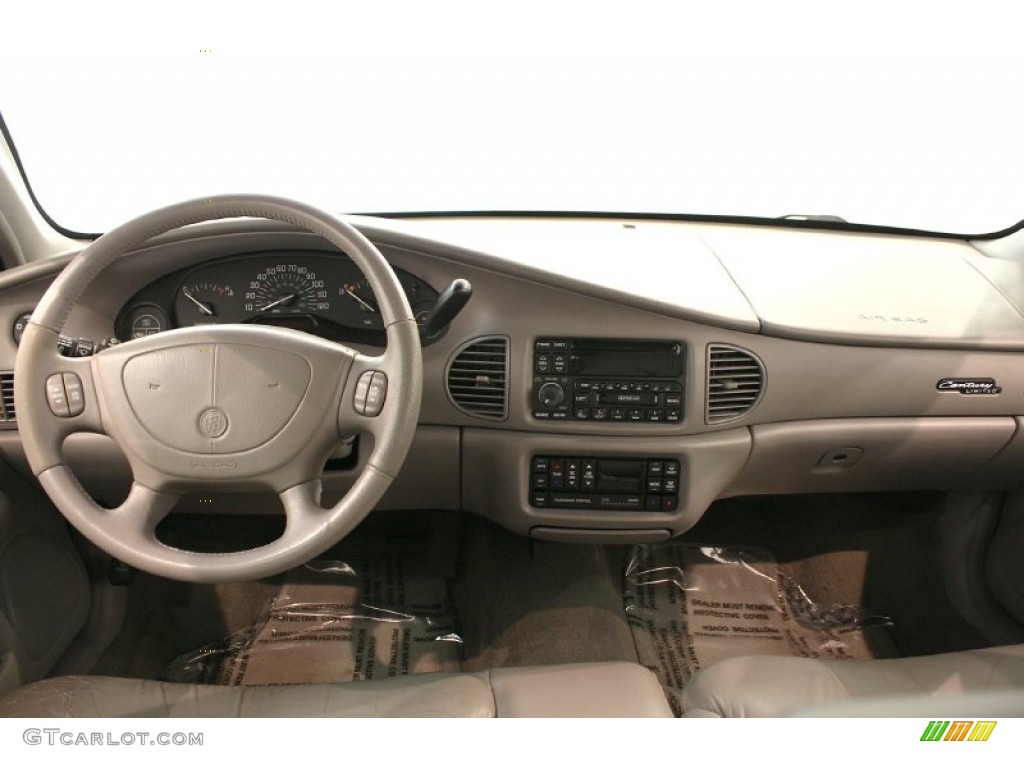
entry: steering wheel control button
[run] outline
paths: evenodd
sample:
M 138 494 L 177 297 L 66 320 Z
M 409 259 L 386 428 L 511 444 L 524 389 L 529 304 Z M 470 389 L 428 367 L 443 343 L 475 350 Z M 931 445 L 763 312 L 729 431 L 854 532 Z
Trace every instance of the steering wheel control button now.
M 355 411 L 362 416 L 375 417 L 381 412 L 386 398 L 387 388 L 387 377 L 383 372 L 375 371 L 365 371 L 358 379 L 355 390 L 353 403 Z
M 357 382 L 354 394 L 353 403 L 354 410 L 361 415 L 365 415 L 367 392 L 374 373 L 373 371 L 367 371 L 361 374 Z
M 59 373 L 48 377 L 45 387 L 48 404 L 53 414 L 59 417 L 70 417 L 71 414 L 65 389 L 63 375 Z
M 227 431 L 228 425 L 228 420 L 226 414 L 219 408 L 212 407 L 207 409 L 201 413 L 198 422 L 198 426 L 202 435 L 208 438 L 213 439 L 219 438 Z
M 74 373 L 62 373 L 63 383 L 69 410 L 69 416 L 74 417 L 80 415 L 84 409 L 84 392 L 82 383 L 80 377 Z

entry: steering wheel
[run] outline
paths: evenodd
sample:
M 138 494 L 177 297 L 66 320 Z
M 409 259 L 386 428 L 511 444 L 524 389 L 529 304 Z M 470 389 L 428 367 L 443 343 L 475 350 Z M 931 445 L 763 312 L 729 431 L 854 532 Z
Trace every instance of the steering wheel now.
M 402 287 L 376 247 L 350 225 L 312 207 L 289 200 L 265 196 L 232 195 L 185 202 L 148 213 L 103 235 L 79 254 L 45 292 L 22 337 L 15 368 L 15 392 L 21 440 L 31 468 L 58 509 L 83 535 L 109 554 L 144 571 L 182 581 L 211 582 L 251 580 L 282 572 L 319 554 L 351 531 L 375 507 L 402 465 L 415 432 L 422 388 L 422 365 L 418 329 Z M 89 358 L 69 358 L 58 355 L 58 337 L 73 306 L 105 268 L 155 236 L 189 224 L 235 217 L 265 218 L 289 223 L 320 236 L 346 253 L 364 273 L 374 291 L 386 331 L 387 347 L 381 356 L 366 356 L 342 345 L 291 329 L 254 325 L 201 326 L 167 331 L 108 348 Z M 255 549 L 225 553 L 194 553 L 167 546 L 157 539 L 156 528 L 184 491 L 200 488 L 226 490 L 268 489 L 279 494 L 287 520 L 279 539 Z M 125 454 L 134 475 L 127 500 L 113 510 L 96 505 L 61 458 L 64 439 L 75 432 L 101 432 L 113 437 Z M 373 436 L 373 450 L 355 484 L 334 507 L 320 506 L 321 469 L 342 437 L 360 433 Z

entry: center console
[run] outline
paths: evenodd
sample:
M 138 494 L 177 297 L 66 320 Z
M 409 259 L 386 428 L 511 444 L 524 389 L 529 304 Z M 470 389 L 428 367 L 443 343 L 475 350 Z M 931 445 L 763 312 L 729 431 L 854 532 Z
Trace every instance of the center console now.
M 639 422 L 677 424 L 683 420 L 683 383 L 685 348 L 681 343 L 669 341 L 586 338 L 539 338 L 534 343 L 532 410 L 534 418 L 549 420 L 612 422 Z

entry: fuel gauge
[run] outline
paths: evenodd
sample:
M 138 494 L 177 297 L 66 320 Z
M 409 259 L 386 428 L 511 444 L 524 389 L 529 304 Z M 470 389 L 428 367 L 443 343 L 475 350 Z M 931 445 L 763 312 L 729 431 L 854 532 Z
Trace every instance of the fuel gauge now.
M 363 279 L 355 282 L 344 283 L 339 289 L 339 295 L 347 300 L 346 305 L 346 315 L 350 325 L 365 328 L 382 328 L 383 324 L 376 298 L 367 280 Z

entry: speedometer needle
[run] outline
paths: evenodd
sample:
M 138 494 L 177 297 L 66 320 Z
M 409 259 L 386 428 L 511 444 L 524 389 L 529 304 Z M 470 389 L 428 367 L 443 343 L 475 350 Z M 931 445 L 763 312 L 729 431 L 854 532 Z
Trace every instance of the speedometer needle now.
M 374 307 L 354 293 L 351 289 L 345 288 L 344 292 L 362 306 L 366 311 L 376 313 L 377 311 Z
M 214 316 L 215 313 L 211 307 L 203 302 L 202 302 L 194 297 L 186 287 L 183 291 L 183 295 L 192 303 L 196 306 L 201 313 L 210 316 Z
M 296 294 L 293 293 L 279 298 L 261 307 L 256 308 L 259 311 L 265 311 L 275 307 L 289 302 L 295 298 Z

